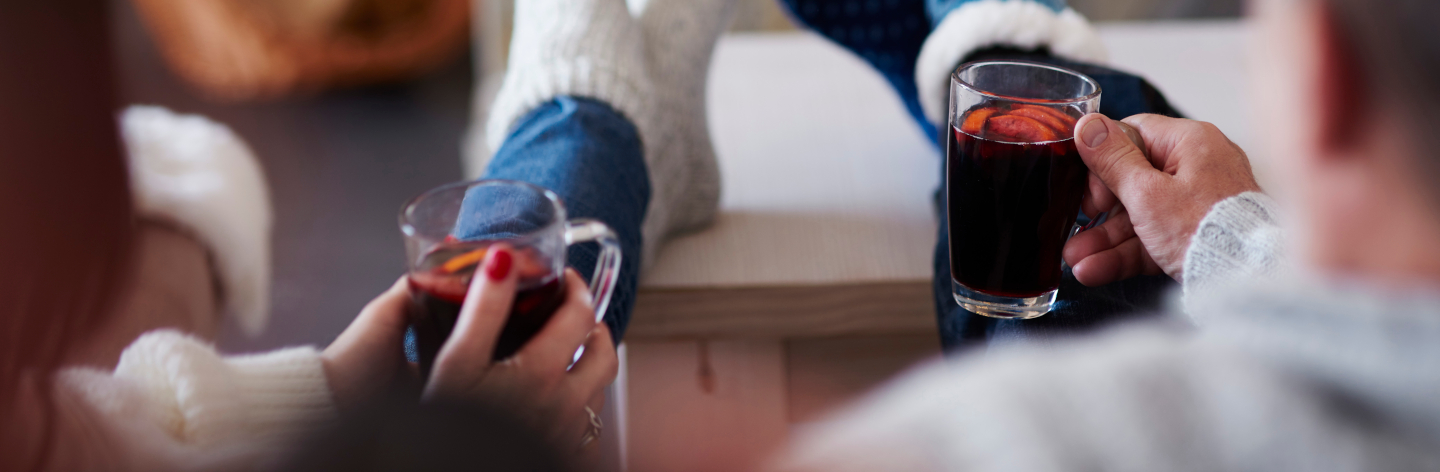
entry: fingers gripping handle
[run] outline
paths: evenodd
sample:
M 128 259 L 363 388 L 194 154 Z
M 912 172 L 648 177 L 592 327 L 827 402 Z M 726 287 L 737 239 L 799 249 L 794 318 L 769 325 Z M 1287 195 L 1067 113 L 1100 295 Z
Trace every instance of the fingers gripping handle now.
M 1144 141 L 1138 130 L 1132 126 L 1122 121 L 1117 121 L 1117 125 L 1138 149 L 1148 157 L 1149 153 Z
M 616 233 L 601 221 L 590 219 L 574 219 L 566 223 L 565 242 L 567 246 L 582 242 L 593 241 L 600 245 L 600 251 L 589 288 L 593 298 L 596 321 L 602 321 L 617 282 L 622 258 L 622 254 Z
M 1120 121 L 1115 122 L 1130 141 L 1148 158 L 1149 154 L 1148 150 L 1140 133 L 1133 126 Z M 1115 207 L 1107 211 L 1103 211 L 1094 218 L 1084 227 L 1072 232 L 1071 237 L 1076 233 L 1085 231 L 1093 228 L 1105 222 L 1110 214 L 1120 211 L 1120 205 L 1117 203 Z

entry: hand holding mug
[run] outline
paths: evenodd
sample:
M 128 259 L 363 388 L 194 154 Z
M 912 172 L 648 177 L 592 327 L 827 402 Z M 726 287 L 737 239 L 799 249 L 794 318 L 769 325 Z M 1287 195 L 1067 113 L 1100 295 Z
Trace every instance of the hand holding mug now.
M 472 282 L 455 327 L 438 354 L 424 393 L 424 397 L 485 401 L 527 409 L 534 413 L 522 416 L 535 419 L 537 429 L 550 432 L 558 443 L 578 442 L 589 427 L 586 406 L 596 413 L 603 407 L 603 389 L 614 380 L 618 371 L 618 361 L 607 325 L 596 322 L 590 294 L 584 281 L 574 270 L 565 270 L 565 300 L 542 329 L 513 356 L 497 361 L 492 356 L 502 328 L 510 315 L 517 291 L 519 278 L 511 248 L 501 244 L 492 247 Z M 574 354 L 583 344 L 585 353 L 570 367 Z
M 1081 156 L 1090 171 L 1091 182 L 1082 206 L 1089 216 L 1119 206 L 1105 222 L 1070 238 L 1063 253 L 1078 281 L 1089 286 L 1097 286 L 1143 274 L 1165 274 L 1182 281 L 1185 254 L 1198 224 L 1215 204 L 1224 199 L 1248 191 L 1260 191 L 1244 152 L 1211 123 L 1152 115 L 1137 115 L 1122 120 L 1139 132 L 1146 149 L 1139 149 L 1125 134 L 1120 123 L 1098 114 L 1089 114 L 1077 122 L 1075 140 Z

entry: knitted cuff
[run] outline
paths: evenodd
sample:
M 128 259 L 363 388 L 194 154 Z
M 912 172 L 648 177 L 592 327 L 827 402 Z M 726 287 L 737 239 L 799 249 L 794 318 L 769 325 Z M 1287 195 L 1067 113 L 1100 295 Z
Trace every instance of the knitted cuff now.
M 1282 233 L 1276 217 L 1275 204 L 1268 196 L 1257 192 L 1247 192 L 1218 202 L 1199 224 L 1187 250 L 1183 267 L 1183 286 L 1187 300 L 1194 294 L 1258 278 L 1273 277 L 1281 268 L 1283 260 Z
M 334 414 L 334 403 L 319 351 L 309 345 L 283 349 L 255 355 L 229 357 L 225 359 L 234 374 L 232 382 L 238 389 L 248 412 L 248 425 L 276 440 L 284 440 L 304 431 Z
M 559 96 L 588 97 L 607 103 L 629 119 L 642 131 L 650 128 L 636 120 L 650 115 L 651 102 L 649 81 L 638 27 L 623 2 L 528 0 L 516 4 L 514 33 L 505 78 L 492 106 L 486 126 L 486 139 L 491 155 L 503 144 L 515 122 L 534 108 Z
M 257 159 L 245 143 L 227 127 L 198 115 L 178 115 L 164 108 L 152 106 L 132 106 L 121 114 L 121 131 L 129 156 L 131 185 L 139 214 L 179 225 L 199 239 L 214 258 L 222 290 L 221 294 L 224 314 L 233 317 L 248 335 L 259 334 L 267 322 L 269 305 L 271 210 L 267 186 Z
M 125 350 L 115 370 L 114 376 L 138 389 L 153 407 L 154 423 L 183 442 L 199 446 L 218 446 L 237 441 L 253 444 L 274 445 L 291 439 L 319 421 L 334 414 L 333 400 L 319 353 L 311 347 L 290 348 L 262 354 L 227 358 L 221 356 L 207 343 L 173 330 L 159 330 L 141 336 Z
M 962 59 L 979 49 L 992 46 L 1007 46 L 1025 49 L 1047 47 L 1052 54 L 1075 61 L 1104 62 L 1107 58 L 1106 50 L 1097 33 L 1083 16 L 1069 7 L 1058 11 L 1045 4 L 1023 0 L 979 0 L 962 4 L 945 14 L 923 44 L 916 64 L 916 79 L 921 104 L 927 119 L 933 123 L 942 123 L 945 119 L 951 74 Z

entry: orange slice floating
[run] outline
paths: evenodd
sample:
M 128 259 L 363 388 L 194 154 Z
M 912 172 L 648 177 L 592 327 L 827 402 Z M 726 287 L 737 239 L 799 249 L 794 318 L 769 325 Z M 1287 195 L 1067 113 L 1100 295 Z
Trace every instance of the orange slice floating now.
M 1050 107 L 1035 105 L 1021 104 L 1017 104 L 1012 108 L 1012 112 L 1015 110 L 1027 110 L 1031 112 L 1043 113 L 1054 118 L 1063 124 L 1057 130 L 1062 134 L 1073 127 L 1077 119 L 1062 110 Z
M 1018 107 L 1008 112 L 1007 115 L 1024 117 L 1036 120 L 1048 127 L 1058 135 L 1064 134 L 1069 130 L 1065 122 L 1057 118 L 1053 115 L 1028 107 L 1022 108 Z
M 1031 118 L 1013 115 L 1003 115 L 990 118 L 986 127 L 991 135 L 1003 135 L 1008 138 L 1013 138 L 1015 142 L 1033 143 L 1054 141 L 1058 139 L 1058 134 L 1052 129 L 1041 122 Z
M 484 259 L 487 253 L 488 248 L 479 248 L 450 259 L 442 265 L 442 270 L 448 273 L 455 273 L 467 267 L 474 266 Z
M 994 107 L 986 107 L 970 112 L 964 119 L 961 127 L 961 131 L 970 135 L 979 136 L 990 117 L 999 111 Z
M 517 251 L 515 259 L 515 270 L 522 279 L 534 279 L 544 277 L 553 272 L 553 269 L 543 263 L 543 259 L 535 254 L 533 249 L 527 248 L 522 250 Z

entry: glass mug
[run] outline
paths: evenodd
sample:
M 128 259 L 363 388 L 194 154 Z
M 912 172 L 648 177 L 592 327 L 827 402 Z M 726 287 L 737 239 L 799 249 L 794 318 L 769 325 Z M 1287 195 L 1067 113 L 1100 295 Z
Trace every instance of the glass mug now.
M 1073 140 L 1075 123 L 1082 115 L 1098 111 L 1101 89 L 1093 79 L 1075 71 L 1044 64 L 1022 61 L 988 61 L 963 64 L 952 74 L 947 139 L 947 209 L 953 297 L 962 308 L 988 317 L 1030 319 L 1052 311 L 1062 275 L 1062 252 L 1067 239 L 1076 232 L 1075 224 L 1089 175 Z
M 426 192 L 405 203 L 398 221 L 405 241 L 409 282 L 412 298 L 408 311 L 422 372 L 427 376 L 439 350 L 455 326 L 473 276 L 492 244 L 505 243 L 513 247 L 513 270 L 519 272 L 518 292 L 495 346 L 494 360 L 509 358 L 542 329 L 566 298 L 564 271 L 567 249 L 572 244 L 594 240 L 601 248 L 589 288 L 593 296 L 596 322 L 603 317 L 616 283 L 621 260 L 620 247 L 615 233 L 601 221 L 586 219 L 566 220 L 566 209 L 556 193 L 528 183 L 503 180 L 484 180 L 443 185 Z

